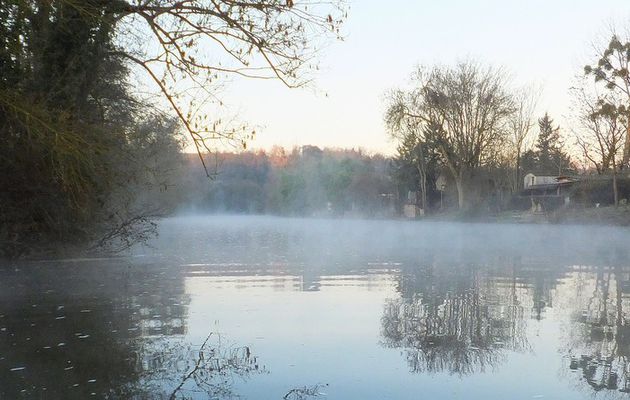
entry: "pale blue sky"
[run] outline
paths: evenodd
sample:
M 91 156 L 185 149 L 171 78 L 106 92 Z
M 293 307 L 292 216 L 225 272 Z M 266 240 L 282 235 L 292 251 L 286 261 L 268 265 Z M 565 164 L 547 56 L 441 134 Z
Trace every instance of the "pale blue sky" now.
M 234 81 L 222 98 L 245 120 L 263 128 L 250 146 L 268 148 L 275 144 L 290 147 L 295 145 L 312 144 L 324 147 L 359 147 L 372 151 L 392 153 L 395 145 L 388 139 L 382 121 L 384 106 L 383 95 L 389 89 L 405 85 L 410 73 L 417 64 L 451 64 L 461 59 L 472 58 L 485 63 L 503 67 L 513 76 L 515 85 L 527 84 L 542 87 L 539 105 L 540 113 L 548 110 L 558 123 L 565 125 L 570 101 L 567 91 L 584 64 L 592 59 L 593 44 L 603 38 L 612 24 L 621 32 L 630 27 L 630 0 L 474 0 L 409 1 L 355 0 L 351 4 L 348 20 L 344 28 L 346 41 L 332 43 L 321 56 L 321 69 L 316 77 L 316 89 L 289 90 L 277 82 L 263 81 Z

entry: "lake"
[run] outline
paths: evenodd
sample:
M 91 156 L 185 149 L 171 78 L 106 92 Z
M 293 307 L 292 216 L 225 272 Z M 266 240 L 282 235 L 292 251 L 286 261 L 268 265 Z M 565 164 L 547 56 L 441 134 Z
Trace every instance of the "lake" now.
M 117 398 L 151 399 L 452 399 L 556 399 L 629 398 L 630 386 L 630 231 L 622 228 L 533 225 L 298 219 L 263 217 L 191 216 L 161 220 L 157 239 L 122 256 L 3 263 L 0 273 L 0 399 L 53 399 Z

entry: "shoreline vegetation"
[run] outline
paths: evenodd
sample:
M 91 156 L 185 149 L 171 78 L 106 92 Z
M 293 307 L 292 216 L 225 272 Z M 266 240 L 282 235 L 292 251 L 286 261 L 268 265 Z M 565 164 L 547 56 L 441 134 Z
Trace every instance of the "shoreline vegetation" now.
M 495 214 L 463 214 L 456 211 L 444 212 L 414 219 L 407 218 L 401 215 L 393 216 L 374 216 L 370 217 L 357 215 L 343 216 L 328 214 L 321 214 L 309 216 L 294 216 L 278 214 L 227 214 L 209 211 L 203 213 L 187 211 L 163 215 L 154 219 L 157 228 L 161 220 L 166 218 L 195 217 L 205 218 L 214 216 L 239 218 L 256 217 L 282 218 L 310 220 L 326 219 L 331 220 L 364 220 L 402 222 L 416 224 L 431 223 L 536 225 L 618 227 L 630 227 L 630 205 L 621 205 L 617 207 L 611 206 L 583 209 L 565 209 L 552 211 L 547 213 L 527 211 L 506 211 Z M 23 261 L 35 261 L 57 259 L 68 257 L 102 257 L 123 256 L 128 248 L 118 250 L 109 248 L 87 247 L 84 243 L 78 242 L 73 243 L 65 241 L 49 241 L 47 245 L 34 247 L 17 257 L 0 257 L 0 263 L 9 266 L 12 259 L 19 259 Z
M 16 0 L 0 2 L 0 205 L 0 257 L 17 257 L 54 242 L 81 243 L 88 247 L 122 249 L 147 240 L 155 233 L 154 219 L 164 214 L 163 201 L 154 199 L 174 185 L 173 172 L 186 145 L 198 152 L 197 162 L 208 179 L 216 172 L 211 164 L 206 164 L 202 154 L 215 152 L 220 145 L 243 149 L 256 131 L 230 114 L 219 95 L 223 86 L 235 79 L 274 79 L 289 88 L 305 87 L 318 67 L 318 51 L 329 42 L 340 40 L 348 6 L 343 0 L 325 0 L 313 6 L 280 0 L 232 3 L 224 1 L 118 0 Z
M 418 192 L 410 191 L 406 181 L 398 178 L 396 174 L 397 162 L 395 158 L 348 149 L 320 149 L 315 146 L 304 146 L 290 151 L 277 147 L 267 152 L 261 150 L 214 155 L 221 160 L 220 172 L 212 181 L 208 181 L 194 154 L 175 152 L 171 154 L 168 184 L 158 188 L 151 186 L 136 193 L 151 201 L 154 216 L 150 218 L 151 229 L 143 240 L 115 240 L 110 246 L 88 245 L 83 241 L 51 240 L 31 246 L 16 257 L 21 258 L 38 258 L 61 255 L 112 254 L 125 250 L 136 243 L 149 241 L 157 232 L 159 221 L 163 217 L 195 215 L 235 215 L 239 216 L 256 215 L 296 218 L 358 219 L 473 223 L 630 226 L 630 206 L 623 201 L 617 207 L 612 204 L 611 181 L 595 177 L 593 183 L 588 175 L 582 175 L 583 183 L 574 186 L 571 196 L 578 200 L 569 204 L 560 204 L 556 195 L 550 195 L 551 205 L 536 209 L 532 198 L 522 192 L 505 194 L 505 198 L 500 202 L 501 191 L 492 190 L 492 185 L 482 187 L 486 192 L 477 194 L 477 206 L 462 210 L 457 207 L 457 192 L 451 188 L 433 194 L 426 203 L 431 207 L 426 214 L 405 215 L 405 207 L 413 206 L 414 212 L 418 210 Z M 619 177 L 620 193 L 627 194 L 627 178 Z
M 560 209 L 548 212 L 532 212 L 531 210 L 521 211 L 507 211 L 499 213 L 495 215 L 477 216 L 463 216 L 457 213 L 440 215 L 425 218 L 424 220 L 438 222 L 469 222 L 492 223 L 533 224 L 574 225 L 619 226 L 621 227 L 630 226 L 630 206 L 626 205 L 621 205 L 616 207 L 610 206 L 587 208 Z
M 462 216 L 456 213 L 449 213 L 413 220 L 402 217 L 382 218 L 316 216 L 312 217 L 291 217 L 267 214 L 231 215 L 235 217 L 266 217 L 300 219 L 308 220 L 313 219 L 364 220 L 402 222 L 415 224 L 430 223 L 483 224 L 544 225 L 567 226 L 630 227 L 630 207 L 624 207 L 618 208 L 606 207 L 590 212 L 586 215 L 580 214 L 577 210 L 559 215 L 555 214 L 547 215 L 522 212 L 514 213 L 504 213 L 492 216 Z M 121 257 L 126 257 L 126 250 L 120 251 L 114 251 L 104 248 L 88 248 L 82 243 L 55 242 L 51 241 L 45 246 L 34 247 L 17 257 L 0 257 L 0 268 L 12 267 L 12 261 L 29 262 L 38 262 L 70 259 L 97 260 L 102 258 Z M 157 223 L 163 218 L 175 218 L 179 216 L 164 216 L 156 219 Z M 211 216 L 213 214 L 195 215 L 202 218 Z M 225 213 L 215 215 L 225 217 Z M 186 217 L 185 213 L 180 217 Z
M 398 146 L 392 158 L 353 149 L 322 149 L 314 145 L 266 151 L 245 151 L 256 130 L 228 115 L 217 90 L 234 79 L 273 79 L 292 89 L 309 85 L 318 69 L 316 54 L 330 41 L 341 40 L 349 6 L 344 0 L 328 0 L 311 7 L 283 0 L 233 4 L 220 2 L 125 1 L 16 0 L 0 3 L 0 232 L 0 257 L 16 258 L 46 250 L 69 247 L 115 252 L 149 240 L 157 233 L 157 219 L 186 209 L 218 213 L 385 218 L 404 216 L 411 219 L 503 220 L 626 224 L 626 204 L 630 197 L 630 38 L 611 31 L 607 42 L 598 44 L 569 94 L 575 105 L 564 127 L 537 106 L 542 88 L 516 86 L 505 69 L 469 59 L 449 65 L 427 65 L 415 67 L 406 86 L 385 92 L 384 131 Z M 219 148 L 236 149 L 221 154 Z

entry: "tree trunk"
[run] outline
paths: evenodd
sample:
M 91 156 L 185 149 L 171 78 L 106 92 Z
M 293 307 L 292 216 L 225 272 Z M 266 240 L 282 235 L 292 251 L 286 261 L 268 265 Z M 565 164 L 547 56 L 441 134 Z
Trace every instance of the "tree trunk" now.
M 516 162 L 515 181 L 516 179 L 515 186 L 515 192 L 519 191 L 521 187 L 520 166 L 520 157 L 521 159 L 520 153 L 520 149 L 521 148 L 517 149 Z
M 630 121 L 628 121 L 626 129 L 626 136 L 624 146 L 622 164 L 620 167 L 621 169 L 625 168 L 630 160 Z
M 419 152 L 419 157 L 417 161 L 417 169 L 419 174 L 420 182 L 419 181 L 421 192 L 421 203 L 422 209 L 425 214 L 427 213 L 427 168 L 425 162 L 424 153 L 422 145 L 420 145 Z
M 421 203 L 423 212 L 426 213 L 427 211 L 427 182 L 426 175 L 425 173 L 421 173 Z
M 426 193 L 427 189 L 427 179 L 425 170 L 422 167 L 420 163 L 417 163 L 417 168 L 419 176 L 419 183 L 418 181 L 420 192 L 420 204 L 422 209 L 426 214 L 426 209 L 427 197 Z M 416 199 L 417 204 L 418 199 Z
M 612 167 L 613 171 L 613 188 L 614 202 L 614 206 L 617 207 L 619 203 L 618 194 L 617 172 L 617 169 L 616 162 L 613 155 Z
M 466 197 L 464 180 L 461 175 L 460 175 L 455 178 L 458 195 L 458 205 L 460 210 L 464 210 L 465 208 Z

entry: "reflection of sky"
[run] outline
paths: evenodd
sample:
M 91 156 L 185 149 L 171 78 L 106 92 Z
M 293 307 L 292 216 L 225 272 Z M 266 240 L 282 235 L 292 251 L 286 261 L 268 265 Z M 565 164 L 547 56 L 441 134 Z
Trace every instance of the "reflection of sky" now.
M 232 343 L 247 345 L 271 373 L 253 376 L 236 391 L 251 399 L 276 399 L 293 387 L 326 382 L 329 399 L 587 399 L 593 393 L 569 379 L 564 355 L 568 313 L 576 306 L 574 285 L 567 285 L 567 265 L 614 265 L 626 259 L 627 231 L 611 228 L 491 224 L 431 224 L 392 221 L 293 220 L 266 217 L 190 217 L 163 221 L 163 236 L 155 244 L 166 259 L 174 258 L 185 269 L 185 290 L 190 297 L 188 332 L 193 342 L 199 342 L 211 329 L 220 331 Z M 493 296 L 492 301 L 500 306 L 515 278 L 516 294 L 526 320 L 526 335 L 531 351 L 517 353 L 507 350 L 501 352 L 501 362 L 484 373 L 455 377 L 446 372 L 412 375 L 406 360 L 406 348 L 384 348 L 381 344 L 381 320 L 386 299 L 399 298 L 396 288 L 401 275 L 410 275 L 406 296 L 417 290 L 435 290 L 443 297 L 446 291 L 466 290 L 466 285 L 479 285 L 482 296 Z M 535 291 L 548 307 L 553 304 L 556 308 L 546 309 L 543 304 L 542 321 L 532 320 Z M 560 280 L 569 288 L 554 297 L 554 288 Z M 417 272 L 432 264 L 432 275 Z M 477 278 L 471 278 L 471 271 L 477 271 Z M 482 298 L 489 305 L 491 297 Z
M 280 291 L 272 287 L 237 289 L 239 282 L 235 282 L 215 290 L 211 279 L 189 278 L 186 283 L 187 290 L 192 294 L 191 314 L 189 319 L 191 335 L 203 336 L 205 327 L 204 321 L 218 321 L 218 329 L 232 340 L 250 345 L 263 364 L 270 368 L 272 375 L 265 377 L 255 377 L 256 384 L 252 386 L 249 398 L 257 398 L 253 393 L 267 393 L 266 398 L 280 398 L 293 386 L 321 383 L 340 384 L 348 378 L 350 387 L 354 387 L 362 382 L 367 385 L 365 368 L 379 362 L 381 350 L 377 344 L 379 339 L 380 313 L 385 296 L 393 294 L 391 288 L 377 292 L 349 286 L 323 287 L 320 292 Z M 248 387 L 244 387 L 241 393 L 247 393 Z
M 194 363 L 199 345 L 210 332 L 220 332 L 224 348 L 248 346 L 266 371 L 243 380 L 234 374 L 234 392 L 248 399 L 279 399 L 292 388 L 322 383 L 329 399 L 588 399 L 595 392 L 581 380 L 582 372 L 568 369 L 568 355 L 592 354 L 603 342 L 589 339 L 587 324 L 575 317 L 590 309 L 589 321 L 598 321 L 600 306 L 607 301 L 607 315 L 615 316 L 616 294 L 628 301 L 628 230 L 622 228 L 430 223 L 405 223 L 397 221 L 349 221 L 208 216 L 162 220 L 162 236 L 149 248 L 138 248 L 136 257 L 32 263 L 0 270 L 0 370 L 0 398 L 7 387 L 34 387 L 33 395 L 44 386 L 59 393 L 88 393 L 144 379 L 172 390 Z M 394 302 L 421 309 L 403 316 L 444 316 L 446 310 L 469 313 L 462 326 L 489 328 L 480 341 L 497 355 L 498 362 L 481 373 L 454 375 L 442 370 L 432 373 L 411 373 L 407 358 L 414 342 L 396 341 L 384 334 L 386 304 Z M 162 367 L 161 375 L 147 368 L 139 379 L 135 356 L 146 366 Z M 461 334 L 459 345 L 480 335 L 453 329 Z M 621 398 L 624 394 L 610 389 L 608 398 Z M 422 325 L 416 320 L 401 319 L 413 328 Z M 69 360 L 77 367 L 68 372 L 64 368 Z M 61 347 L 42 349 L 61 342 L 67 343 Z M 66 387 L 80 382 L 78 389 Z M 24 366 L 22 372 L 9 369 Z M 470 318 L 478 312 L 482 318 Z
M 368 287 L 355 279 L 330 286 L 324 276 L 320 292 L 304 292 L 296 290 L 291 280 L 255 279 L 256 287 L 250 287 L 240 279 L 196 277 L 186 279 L 186 290 L 190 295 L 189 336 L 202 339 L 209 330 L 216 329 L 232 342 L 249 345 L 271 374 L 252 377 L 237 390 L 249 399 L 278 399 L 292 387 L 320 383 L 330 384 L 324 390 L 330 399 L 487 399 L 491 398 L 530 399 L 540 395 L 553 399 L 576 399 L 577 394 L 569 390 L 567 382 L 558 380 L 562 359 L 558 354 L 560 343 L 558 322 L 552 320 L 530 321 L 527 334 L 533 351 L 525 354 L 509 353 L 506 362 L 485 373 L 462 377 L 441 373 L 430 375 L 410 374 L 401 350 L 384 348 L 379 345 L 382 308 L 386 299 L 397 296 L 390 279 L 384 278 L 381 285 Z

